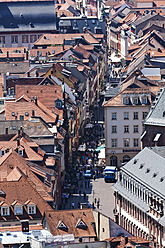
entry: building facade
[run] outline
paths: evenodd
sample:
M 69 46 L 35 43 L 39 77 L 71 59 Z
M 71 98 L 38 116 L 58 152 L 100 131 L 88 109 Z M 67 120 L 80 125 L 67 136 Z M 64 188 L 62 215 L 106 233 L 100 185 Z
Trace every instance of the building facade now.
M 165 229 L 164 202 L 165 198 L 164 183 L 165 183 L 164 178 L 165 159 L 155 152 L 148 148 L 144 148 L 143 150 L 124 166 L 121 169 L 118 175 L 118 182 L 112 187 L 115 191 L 115 216 L 116 222 L 133 235 L 136 236 L 140 236 L 154 242 L 160 247 L 165 247 L 165 234 L 164 236 Z
M 123 163 L 127 162 L 138 153 L 141 149 L 141 144 L 140 137 L 143 131 L 142 123 L 146 116 L 148 112 L 150 107 L 151 97 L 151 93 L 148 91 L 144 91 L 144 89 L 127 89 L 110 100 L 104 104 L 105 114 L 105 126 L 106 160 L 106 165 L 112 165 L 119 166 Z

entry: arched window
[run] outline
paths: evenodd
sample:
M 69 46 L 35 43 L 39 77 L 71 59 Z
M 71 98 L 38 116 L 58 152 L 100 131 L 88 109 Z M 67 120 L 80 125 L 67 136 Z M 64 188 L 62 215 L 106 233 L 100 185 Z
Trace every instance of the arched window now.
M 117 157 L 115 156 L 111 156 L 110 159 L 110 165 L 113 166 L 117 166 Z
M 125 155 L 124 157 L 123 155 L 123 163 L 125 163 L 129 161 L 130 161 L 130 156 L 129 155 Z

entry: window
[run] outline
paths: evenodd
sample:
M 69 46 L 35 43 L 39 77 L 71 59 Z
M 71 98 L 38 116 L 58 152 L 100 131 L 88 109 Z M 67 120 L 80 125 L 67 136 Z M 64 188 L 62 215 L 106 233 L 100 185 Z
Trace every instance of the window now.
M 57 108 L 61 108 L 62 103 L 58 101 L 59 102 L 55 102 L 55 107 Z
M 28 116 L 30 114 L 27 112 L 25 112 L 25 116 Z
M 6 216 L 10 214 L 9 211 L 9 207 L 1 207 L 1 214 L 2 216 Z
M 129 147 L 129 139 L 127 138 L 125 139 L 124 140 L 124 147 Z
M 30 43 L 34 43 L 37 39 L 37 36 L 35 35 L 30 35 Z
M 117 126 L 112 126 L 112 133 L 117 133 Z
M 23 150 L 18 150 L 18 154 L 22 156 L 23 156 Z
M 129 127 L 130 126 L 126 125 L 124 127 L 124 133 L 129 133 Z
M 36 205 L 28 205 L 28 214 L 36 214 Z
M 24 120 L 24 116 L 22 115 L 20 115 L 20 120 Z
M 12 112 L 12 116 L 15 116 L 15 114 L 16 113 Z
M 129 112 L 124 112 L 124 120 L 129 120 Z
M 17 215 L 22 215 L 23 213 L 23 207 L 21 205 L 17 206 L 19 205 L 15 206 L 14 207 L 14 214 Z
M 138 98 L 136 97 L 134 98 L 133 99 L 133 104 L 138 104 Z
M 4 103 L 4 101 L 2 100 L 0 100 L 0 105 L 3 105 Z
M 134 132 L 134 133 L 138 133 L 139 132 L 139 128 L 138 125 L 134 125 L 134 130 L 133 128 Z
M 139 140 L 138 139 L 134 139 L 134 147 L 138 147 L 139 145 Z
M 147 104 L 147 97 L 143 97 L 142 100 L 142 104 Z
M 11 43 L 18 43 L 18 36 L 11 36 Z
M 23 35 L 22 38 L 22 43 L 28 43 L 28 35 Z
M 127 105 L 128 103 L 129 105 L 129 98 L 127 97 L 126 96 L 123 100 L 123 104 Z
M 1 44 L 5 44 L 5 36 L 0 36 L 0 42 Z
M 117 120 L 117 114 L 118 113 L 114 112 L 112 114 L 112 120 Z
M 112 139 L 112 148 L 116 148 L 117 146 L 117 139 Z
M 134 120 L 138 120 L 138 112 L 134 112 Z
M 143 112 L 142 114 L 142 118 L 145 119 L 148 113 L 149 112 Z

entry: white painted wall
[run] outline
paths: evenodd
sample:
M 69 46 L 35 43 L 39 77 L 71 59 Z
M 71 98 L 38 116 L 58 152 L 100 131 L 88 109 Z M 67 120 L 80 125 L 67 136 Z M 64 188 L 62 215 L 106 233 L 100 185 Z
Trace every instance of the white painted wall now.
M 111 146 L 111 139 L 118 139 L 117 149 L 115 149 L 116 153 L 117 152 L 121 152 L 124 147 L 123 140 L 125 138 L 129 138 L 130 140 L 130 147 L 128 147 L 134 149 L 133 139 L 135 138 L 139 138 L 139 147 L 136 147 L 137 149 L 141 147 L 140 144 L 140 137 L 142 133 L 142 120 L 143 122 L 142 116 L 143 112 L 148 112 L 149 110 L 149 106 L 132 106 L 134 107 L 126 106 L 125 105 L 121 107 L 106 107 L 107 109 L 107 117 L 106 122 L 105 124 L 107 129 L 106 142 L 106 148 L 112 150 L 114 150 Z M 134 133 L 133 130 L 134 125 L 139 125 L 139 133 Z M 139 114 L 139 119 L 134 121 L 133 117 L 134 112 L 138 112 Z M 111 117 L 113 112 L 117 112 L 117 120 L 111 120 Z M 124 112 L 129 112 L 129 120 L 124 120 Z M 113 124 L 115 126 L 116 124 L 117 128 L 117 133 L 111 133 Z M 124 125 L 129 125 L 129 133 L 124 133 Z

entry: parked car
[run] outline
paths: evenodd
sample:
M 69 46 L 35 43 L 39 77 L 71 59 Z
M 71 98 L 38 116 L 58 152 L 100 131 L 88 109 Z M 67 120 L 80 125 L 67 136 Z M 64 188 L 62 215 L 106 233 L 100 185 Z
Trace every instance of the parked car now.
M 86 170 L 85 175 L 84 173 L 84 177 L 89 179 L 92 178 L 92 174 L 90 170 Z

